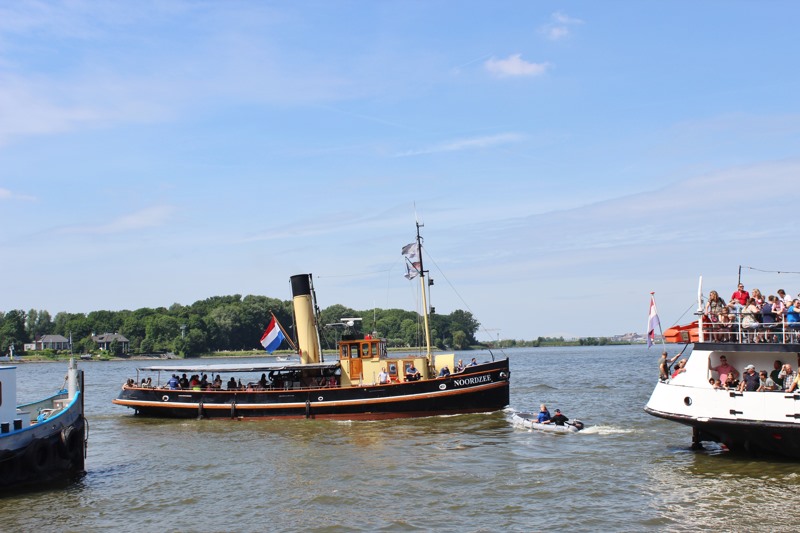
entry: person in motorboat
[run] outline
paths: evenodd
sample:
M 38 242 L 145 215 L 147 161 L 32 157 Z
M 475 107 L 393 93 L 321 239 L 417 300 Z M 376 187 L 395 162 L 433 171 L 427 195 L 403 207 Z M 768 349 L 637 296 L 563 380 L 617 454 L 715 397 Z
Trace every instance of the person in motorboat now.
M 720 381 L 722 383 L 726 383 L 728 374 L 733 374 L 734 378 L 738 378 L 739 372 L 732 366 L 728 364 L 727 359 L 725 355 L 720 355 L 720 364 L 715 367 L 710 367 L 710 370 L 718 372 Z M 710 358 L 709 363 L 710 365 Z
M 569 420 L 566 416 L 561 413 L 560 409 L 556 409 L 554 414 L 551 419 L 544 422 L 545 424 L 552 423 L 557 426 L 564 426 L 567 421 Z
M 551 416 L 545 404 L 540 404 L 540 410 L 537 417 L 537 423 L 548 423 L 551 418 Z
M 172 374 L 171 378 L 168 380 L 167 384 L 170 390 L 176 390 L 180 388 L 179 380 L 176 374 Z
M 382 368 L 381 372 L 379 373 L 378 378 L 379 384 L 385 384 L 389 383 L 390 377 L 388 373 L 385 368 Z
M 444 366 L 440 371 L 438 376 L 441 377 L 449 377 L 450 375 L 450 371 L 448 366 Z
M 477 366 L 478 364 L 476 360 L 477 359 L 473 357 L 471 361 L 468 366 L 470 367 Z
M 465 368 L 463 362 L 463 360 L 459 359 L 457 364 L 455 365 L 454 369 L 454 373 L 458 373 L 463 372 Z
M 758 390 L 760 383 L 759 375 L 756 373 L 754 365 L 748 364 L 745 368 L 742 378 L 738 388 L 740 392 L 746 391 L 753 392 Z

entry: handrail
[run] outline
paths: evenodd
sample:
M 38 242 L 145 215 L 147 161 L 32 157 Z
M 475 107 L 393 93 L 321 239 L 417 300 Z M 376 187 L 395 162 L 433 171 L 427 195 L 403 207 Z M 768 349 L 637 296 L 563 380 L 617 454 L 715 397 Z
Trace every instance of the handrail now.
M 738 311 L 733 311 L 727 314 L 734 318 L 729 322 L 710 321 L 705 313 L 695 313 L 698 317 L 698 334 L 701 342 L 733 343 L 757 343 L 780 344 L 792 344 L 800 342 L 800 322 L 790 322 L 778 319 L 773 323 L 755 322 L 753 327 L 742 326 L 743 316 L 752 315 L 756 313 L 746 313 Z

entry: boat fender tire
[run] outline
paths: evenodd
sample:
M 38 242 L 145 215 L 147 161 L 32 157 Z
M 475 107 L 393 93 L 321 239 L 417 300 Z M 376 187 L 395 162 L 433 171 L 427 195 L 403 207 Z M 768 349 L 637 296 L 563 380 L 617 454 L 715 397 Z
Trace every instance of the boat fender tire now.
M 169 401 L 169 396 L 165 394 L 165 395 L 162 396 L 162 401 L 166 402 Z
M 65 429 L 70 431 L 67 437 L 66 446 L 68 457 L 73 464 L 81 463 L 84 453 L 84 435 L 85 431 L 83 427 L 75 427 L 70 427 Z
M 17 479 L 21 470 L 21 461 L 12 453 L 8 453 L 0 459 L 0 478 L 6 483 L 11 483 Z
M 24 459 L 27 467 L 34 472 L 41 472 L 47 468 L 51 459 L 51 451 L 50 447 L 46 441 L 41 439 L 32 442 L 25 451 Z

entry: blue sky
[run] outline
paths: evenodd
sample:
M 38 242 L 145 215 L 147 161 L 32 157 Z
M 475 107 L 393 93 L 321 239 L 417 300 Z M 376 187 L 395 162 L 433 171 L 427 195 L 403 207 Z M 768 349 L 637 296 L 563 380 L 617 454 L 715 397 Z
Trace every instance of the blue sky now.
M 400 248 L 413 240 L 415 216 L 423 223 L 427 265 L 435 280 L 431 302 L 441 314 L 467 308 L 486 328 L 478 338 L 606 335 L 645 330 L 650 290 L 655 292 L 663 325 L 686 321 L 702 274 L 705 290 L 734 291 L 739 264 L 748 289 L 800 291 L 796 219 L 800 145 L 800 45 L 796 28 L 800 7 L 796 2 L 709 1 L 631 2 L 560 1 L 90 2 L 0 2 L 0 308 L 79 312 L 165 306 L 226 294 L 260 294 L 290 300 L 289 276 L 313 272 L 320 306 L 417 308 L 416 286 L 404 280 Z

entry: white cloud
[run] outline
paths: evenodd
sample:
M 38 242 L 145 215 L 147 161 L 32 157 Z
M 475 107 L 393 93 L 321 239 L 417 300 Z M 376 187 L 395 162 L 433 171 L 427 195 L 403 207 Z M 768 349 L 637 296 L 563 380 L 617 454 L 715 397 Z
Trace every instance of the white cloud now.
M 520 54 L 513 54 L 505 59 L 497 59 L 493 57 L 488 60 L 484 63 L 485 68 L 492 74 L 499 77 L 537 76 L 545 73 L 549 67 L 549 63 L 536 63 L 528 62 L 522 59 Z
M 551 16 L 554 21 L 560 24 L 573 25 L 577 25 L 585 23 L 580 19 L 570 17 L 565 14 L 561 12 L 554 12 Z
M 553 22 L 545 25 L 540 28 L 539 32 L 547 38 L 547 39 L 555 41 L 564 39 L 572 35 L 569 26 L 573 26 L 583 24 L 583 20 L 570 17 L 561 12 L 555 12 L 550 16 Z
M 396 155 L 402 157 L 431 154 L 436 153 L 481 149 L 506 144 L 518 142 L 523 139 L 522 135 L 515 133 L 504 133 L 490 136 L 462 139 L 455 140 L 425 148 L 404 152 Z
M 136 230 L 163 226 L 174 211 L 174 207 L 165 205 L 147 208 L 136 212 L 121 216 L 107 223 L 93 226 L 73 226 L 62 228 L 58 233 L 67 234 L 113 234 L 126 232 Z
M 35 200 L 36 198 L 32 196 L 20 194 L 4 188 L 0 188 L 0 201 L 23 200 Z

